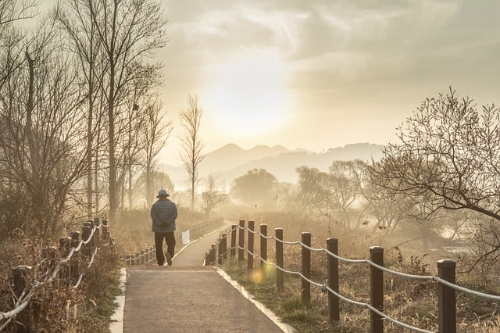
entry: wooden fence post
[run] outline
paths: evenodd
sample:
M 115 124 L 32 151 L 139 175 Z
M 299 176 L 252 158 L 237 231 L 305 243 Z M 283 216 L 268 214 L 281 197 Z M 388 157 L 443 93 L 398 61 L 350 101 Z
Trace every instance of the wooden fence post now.
M 95 235 L 96 234 L 92 235 L 92 231 L 94 227 L 94 219 L 93 221 L 92 219 L 87 221 L 87 225 L 88 225 L 90 229 L 89 238 L 90 236 L 89 247 L 90 249 L 94 249 L 96 245 L 95 239 Z
M 253 269 L 254 245 L 254 221 L 250 220 L 249 222 L 248 220 L 248 245 L 247 247 L 249 252 L 247 256 L 248 257 L 247 262 L 247 269 L 250 273 Z
M 260 231 L 261 235 L 260 240 L 260 256 L 262 259 L 260 264 L 261 268 L 261 270 L 265 271 L 265 267 L 267 259 L 267 224 L 260 224 Z
M 59 238 L 59 247 L 61 255 L 61 258 L 66 258 L 69 254 L 71 247 L 71 238 L 69 237 L 63 237 Z M 66 263 L 60 267 L 59 275 L 62 281 L 64 281 L 69 278 L 69 263 Z
M 236 254 L 236 230 L 237 226 L 236 224 L 232 224 L 231 229 L 231 242 L 230 244 L 231 248 L 231 252 L 230 254 L 232 259 L 234 259 Z
M 216 240 L 217 244 L 217 253 L 216 257 L 217 259 L 216 261 L 218 265 L 222 265 L 222 238 L 220 238 L 221 236 L 219 235 L 219 238 Z
M 222 245 L 223 255 L 222 257 L 223 261 L 226 261 L 228 257 L 227 252 L 227 241 L 228 233 L 224 233 L 226 234 L 223 234 Z
M 31 267 L 26 265 L 20 265 L 13 268 L 12 270 L 14 286 L 14 292 L 17 298 L 21 296 L 24 291 L 26 287 L 26 280 L 28 272 L 31 270 Z M 30 314 L 31 312 L 31 304 L 28 304 L 26 308 L 16 317 L 16 332 L 23 333 L 27 333 L 31 332 Z
M 239 220 L 239 238 L 238 247 L 239 245 L 238 252 L 238 262 L 242 262 L 244 259 L 244 236 L 245 220 Z
M 278 268 L 277 271 L 276 275 L 277 279 L 277 288 L 279 292 L 283 291 L 284 287 L 284 283 L 283 279 L 284 275 L 281 269 L 285 268 L 283 266 L 283 229 L 281 228 L 276 228 L 275 231 L 276 243 L 275 247 L 276 251 L 276 264 Z
M 91 228 L 90 227 L 89 222 L 84 222 L 82 228 L 82 240 L 84 241 L 88 241 L 90 237 L 91 232 Z M 89 241 L 88 243 L 82 245 L 82 254 L 86 256 L 89 256 L 91 252 L 90 245 L 91 245 Z
M 62 257 L 66 257 L 69 253 L 71 246 L 71 238 L 69 237 L 62 237 L 60 238 L 59 239 L 59 248 L 61 252 L 61 255 Z
M 338 260 L 336 257 L 327 254 L 327 270 L 328 284 L 329 288 L 339 294 L 339 283 Z M 339 301 L 339 297 L 330 292 L 329 291 L 328 295 L 328 299 L 329 317 L 330 325 L 334 324 L 340 320 L 340 312 Z M 333 254 L 338 255 L 338 239 L 328 238 L 327 241 L 327 250 Z
M 456 333 L 456 293 L 455 289 L 441 283 L 438 283 L 438 301 L 439 307 L 438 311 L 439 327 L 439 333 Z M 447 259 L 437 261 L 438 271 L 438 276 L 445 281 L 455 284 L 456 278 L 455 276 L 456 262 L 452 260 Z
M 373 307 L 380 311 L 383 311 L 383 297 L 384 293 L 383 289 L 384 285 L 383 280 L 383 271 L 372 265 L 370 265 L 370 302 Z M 384 327 L 383 317 L 376 313 L 372 311 L 370 312 L 371 318 L 370 322 L 371 328 L 371 333 L 383 333 Z M 370 247 L 370 260 L 374 263 L 380 266 L 384 266 L 383 254 L 384 256 L 384 249 L 378 246 Z
M 100 247 L 101 243 L 100 232 L 100 228 L 96 228 L 95 231 L 94 236 L 94 240 L 95 246 Z M 93 225 L 97 227 L 100 225 L 99 218 L 97 217 L 95 217 L 93 223 Z
M 223 261 L 222 254 L 223 249 L 222 240 L 222 235 L 220 235 L 218 240 L 217 242 L 218 252 L 217 261 L 218 265 L 222 265 Z
M 108 221 L 105 219 L 104 219 L 102 221 L 102 226 L 103 230 L 102 234 L 102 238 L 108 245 L 109 243 L 110 238 L 109 231 Z
M 72 280 L 73 279 L 77 280 L 79 275 L 79 264 L 80 252 L 74 252 L 70 261 L 69 267 L 70 273 L 70 278 L 68 279 L 68 283 L 71 284 Z M 78 247 L 78 246 L 80 242 L 80 232 L 76 231 L 74 231 L 70 233 L 71 239 L 71 247 L 74 248 Z
M 311 247 L 311 234 L 307 232 L 303 232 L 301 235 L 302 245 L 302 275 L 306 278 L 301 279 L 302 301 L 305 302 L 310 302 L 311 297 L 310 292 L 310 283 L 305 279 L 310 279 L 311 255 L 311 250 L 306 247 Z
M 211 261 L 212 265 L 215 265 L 217 263 L 216 258 L 216 247 L 214 243 L 211 247 Z

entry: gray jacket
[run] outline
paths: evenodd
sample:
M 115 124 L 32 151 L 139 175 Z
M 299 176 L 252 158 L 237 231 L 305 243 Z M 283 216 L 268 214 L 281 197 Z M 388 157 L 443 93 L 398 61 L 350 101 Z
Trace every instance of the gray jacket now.
M 175 231 L 176 229 L 175 221 L 177 217 L 177 207 L 173 202 L 168 199 L 159 199 L 152 205 L 150 215 L 151 213 L 152 225 L 152 231 L 160 233 L 171 232 Z

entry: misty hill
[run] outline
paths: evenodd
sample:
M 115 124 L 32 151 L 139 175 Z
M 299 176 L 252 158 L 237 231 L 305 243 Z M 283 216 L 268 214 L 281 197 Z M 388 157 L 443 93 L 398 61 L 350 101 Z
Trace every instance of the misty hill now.
M 228 144 L 206 155 L 201 164 L 201 169 L 203 172 L 208 174 L 220 172 L 222 170 L 231 170 L 242 164 L 252 161 L 258 160 L 269 157 L 276 156 L 290 152 L 290 150 L 278 145 L 279 146 L 270 147 L 262 145 L 258 145 L 251 149 L 245 150 L 234 144 Z
M 232 180 L 245 174 L 251 169 L 264 169 L 276 176 L 279 181 L 296 183 L 297 179 L 296 168 L 302 166 L 306 166 L 326 172 L 333 161 L 338 160 L 346 161 L 360 159 L 365 161 L 378 160 L 382 157 L 382 148 L 385 146 L 366 143 L 358 143 L 330 149 L 320 153 L 313 152 L 302 149 L 290 150 L 281 146 L 268 147 L 262 145 L 246 150 L 234 144 L 229 144 L 207 154 L 200 166 L 200 175 L 202 179 L 212 174 L 229 186 Z M 177 187 L 183 187 L 187 182 L 186 172 L 183 166 L 175 167 L 166 165 L 161 168 L 168 174 Z

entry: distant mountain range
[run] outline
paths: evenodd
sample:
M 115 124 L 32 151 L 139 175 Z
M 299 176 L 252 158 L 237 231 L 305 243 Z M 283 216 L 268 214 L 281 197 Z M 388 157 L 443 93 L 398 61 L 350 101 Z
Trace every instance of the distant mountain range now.
M 366 161 L 379 160 L 382 156 L 383 145 L 364 143 L 358 143 L 330 149 L 317 153 L 303 149 L 290 150 L 280 145 L 272 147 L 261 145 L 245 150 L 234 144 L 228 144 L 216 150 L 206 154 L 200 165 L 200 178 L 203 179 L 212 174 L 219 180 L 229 186 L 233 180 L 245 174 L 251 169 L 264 169 L 275 176 L 279 181 L 297 183 L 296 167 L 306 166 L 326 172 L 333 161 L 338 160 L 348 161 L 358 159 Z M 183 166 L 160 165 L 161 170 L 168 174 L 176 187 L 183 187 L 187 182 L 187 174 Z

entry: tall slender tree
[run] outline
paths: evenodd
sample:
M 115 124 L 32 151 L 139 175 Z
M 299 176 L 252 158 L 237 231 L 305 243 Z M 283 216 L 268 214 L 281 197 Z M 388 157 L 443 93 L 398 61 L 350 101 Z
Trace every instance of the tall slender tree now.
M 195 197 L 197 187 L 199 183 L 199 166 L 204 158 L 203 151 L 204 145 L 200 137 L 201 119 L 204 111 L 198 106 L 198 96 L 193 96 L 189 95 L 187 99 L 189 108 L 181 110 L 180 115 L 181 126 L 183 127 L 184 131 L 180 138 L 181 142 L 181 158 L 184 163 L 189 179 L 191 203 L 190 205 L 192 211 L 194 209 Z

